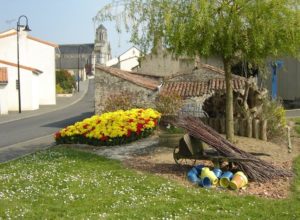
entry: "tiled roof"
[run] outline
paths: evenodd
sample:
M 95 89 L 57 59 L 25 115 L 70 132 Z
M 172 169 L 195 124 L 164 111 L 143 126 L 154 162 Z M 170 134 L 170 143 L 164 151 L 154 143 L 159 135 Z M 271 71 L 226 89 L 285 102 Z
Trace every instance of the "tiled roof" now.
M 8 82 L 7 72 L 7 68 L 5 67 L 0 67 L 0 84 L 7 84 Z
M 79 65 L 79 69 L 83 69 L 85 66 L 87 62 L 86 59 L 82 58 L 82 56 L 79 60 L 79 64 L 78 62 L 78 58 L 76 57 L 57 57 L 55 61 L 56 63 L 56 68 L 59 69 L 78 69 L 78 63 Z M 91 61 L 90 59 L 89 61 Z
M 36 74 L 40 74 L 44 72 L 40 70 L 32 67 L 21 65 L 19 65 L 20 68 L 23 69 L 31 71 Z M 2 60 L 0 60 L 0 64 L 3 64 L 15 67 L 17 67 L 18 65 L 14 63 Z
M 211 93 L 213 91 L 225 91 L 226 87 L 225 83 L 225 79 L 215 78 L 217 79 L 212 79 L 208 81 L 188 82 L 165 82 L 162 88 L 161 92 L 172 93 L 176 93 L 182 97 L 186 98 L 187 97 L 196 97 Z M 243 89 L 245 85 L 245 80 L 243 79 L 233 79 L 233 89 L 236 90 Z
M 118 77 L 133 83 L 137 85 L 145 88 L 150 89 L 155 91 L 159 85 L 160 84 L 159 81 L 158 81 L 144 77 L 135 73 L 130 73 L 132 72 L 124 71 L 116 68 L 101 66 L 103 65 L 96 65 L 96 69 L 98 69 L 117 77 Z
M 225 76 L 225 71 L 223 69 L 207 64 L 200 64 L 202 69 L 203 68 L 210 70 L 223 76 Z M 232 78 L 240 79 L 241 80 L 245 80 L 245 77 L 240 76 L 238 75 L 232 74 Z
M 215 74 L 217 78 L 218 77 L 225 77 L 225 71 L 223 69 L 207 64 L 200 63 L 199 66 L 200 69 L 203 69 L 208 70 Z M 180 76 L 188 75 L 192 74 L 195 70 L 190 70 L 192 71 L 178 72 L 168 76 L 164 76 L 165 80 L 169 80 Z M 246 79 L 244 77 L 233 74 L 232 73 L 232 78 L 242 79 Z
M 59 45 L 59 48 L 60 54 L 78 54 L 78 50 L 80 53 L 81 54 L 92 54 L 94 49 L 94 44 L 62 44 L 64 45 Z

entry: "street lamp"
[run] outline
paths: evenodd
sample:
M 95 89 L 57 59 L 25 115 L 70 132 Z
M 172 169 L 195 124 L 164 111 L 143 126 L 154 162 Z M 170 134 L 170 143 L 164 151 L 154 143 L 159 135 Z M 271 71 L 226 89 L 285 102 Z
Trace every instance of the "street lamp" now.
M 20 28 L 22 28 L 24 27 L 23 31 L 31 31 L 31 30 L 28 25 L 28 19 L 25 15 L 21 15 L 18 19 L 17 26 L 17 61 L 18 77 L 17 85 L 18 93 L 19 110 L 19 113 L 21 113 L 21 89 L 20 76 L 20 72 L 19 55 L 19 36 Z M 25 18 L 26 20 L 26 25 L 21 25 L 20 22 L 21 18 Z
M 79 45 L 78 48 L 78 65 L 77 80 L 78 85 L 77 89 L 79 93 L 79 80 L 80 82 L 79 77 L 80 61 L 80 54 L 82 47 L 82 45 Z

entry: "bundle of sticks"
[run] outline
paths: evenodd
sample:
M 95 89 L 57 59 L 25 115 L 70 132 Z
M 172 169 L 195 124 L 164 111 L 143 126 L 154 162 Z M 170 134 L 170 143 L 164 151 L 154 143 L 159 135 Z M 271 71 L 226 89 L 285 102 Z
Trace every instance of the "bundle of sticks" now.
M 185 118 L 180 118 L 175 122 L 173 122 L 176 126 L 184 128 L 193 137 L 201 140 L 209 145 L 213 148 L 223 156 L 233 158 L 240 158 L 251 159 L 248 161 L 241 161 L 235 163 L 241 171 L 242 171 L 247 175 L 249 179 L 254 181 L 263 182 L 267 181 L 272 178 L 289 177 L 293 175 L 291 171 L 283 169 L 276 167 L 269 163 L 256 157 L 250 153 L 242 150 L 237 147 L 224 138 L 212 128 L 206 125 L 199 119 L 192 117 L 183 117 Z

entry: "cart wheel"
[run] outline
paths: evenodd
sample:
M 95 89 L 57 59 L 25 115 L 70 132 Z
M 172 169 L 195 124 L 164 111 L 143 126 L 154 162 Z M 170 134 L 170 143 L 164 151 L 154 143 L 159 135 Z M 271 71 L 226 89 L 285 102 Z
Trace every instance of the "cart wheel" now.
M 186 158 L 181 157 L 179 153 L 179 146 L 176 146 L 174 149 L 173 154 L 173 158 L 176 164 L 181 165 L 189 165 L 194 166 L 196 162 L 196 159 L 192 159 Z

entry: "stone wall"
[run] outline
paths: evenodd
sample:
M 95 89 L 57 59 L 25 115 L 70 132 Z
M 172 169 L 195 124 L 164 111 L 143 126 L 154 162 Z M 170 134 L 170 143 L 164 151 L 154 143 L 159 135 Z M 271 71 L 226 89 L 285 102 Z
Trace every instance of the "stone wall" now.
M 104 112 L 103 111 L 107 98 L 116 95 L 122 94 L 122 91 L 129 91 L 137 94 L 136 98 L 136 102 L 142 107 L 153 107 L 154 100 L 158 92 L 137 85 L 131 82 L 112 75 L 96 68 L 95 83 L 95 110 L 96 114 L 100 114 Z

